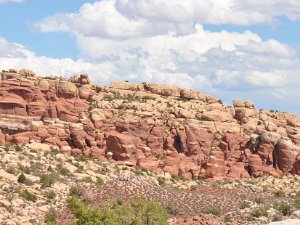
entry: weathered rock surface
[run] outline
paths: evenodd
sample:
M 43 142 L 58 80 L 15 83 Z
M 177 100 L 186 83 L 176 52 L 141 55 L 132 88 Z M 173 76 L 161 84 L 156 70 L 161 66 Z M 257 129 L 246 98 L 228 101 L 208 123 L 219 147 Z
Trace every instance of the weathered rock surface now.
M 5 143 L 24 144 L 38 142 L 57 146 L 66 154 L 82 154 L 96 157 L 102 160 L 115 160 L 135 166 L 148 168 L 158 172 L 166 172 L 192 179 L 208 178 L 215 179 L 226 177 L 232 178 L 257 177 L 267 175 L 300 174 L 300 120 L 296 116 L 286 113 L 256 110 L 252 101 L 233 100 L 233 107 L 225 107 L 220 100 L 197 91 L 191 91 L 163 85 L 145 83 L 141 84 L 117 81 L 108 86 L 91 84 L 89 77 L 85 74 L 67 79 L 60 77 L 38 77 L 33 71 L 27 70 L 18 71 L 11 69 L 1 73 L 0 90 L 0 140 Z

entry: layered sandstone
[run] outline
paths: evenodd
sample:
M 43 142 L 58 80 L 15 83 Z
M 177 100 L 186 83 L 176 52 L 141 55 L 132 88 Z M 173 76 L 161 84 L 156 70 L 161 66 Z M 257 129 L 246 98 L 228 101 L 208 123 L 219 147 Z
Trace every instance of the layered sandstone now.
M 166 172 L 188 178 L 199 179 L 211 178 L 216 179 L 226 177 L 232 178 L 255 177 L 267 175 L 279 175 L 289 173 L 300 175 L 300 120 L 295 116 L 287 113 L 256 110 L 252 101 L 234 100 L 232 107 L 225 106 L 222 101 L 199 92 L 162 85 L 146 83 L 113 82 L 109 85 L 92 85 L 87 75 L 74 76 L 69 79 L 60 77 L 38 77 L 33 71 L 27 70 L 16 71 L 12 70 L 1 72 L 0 93 L 0 140 L 5 143 L 25 144 L 35 142 L 47 143 L 58 147 L 66 154 L 82 154 L 99 158 L 101 160 L 112 160 L 119 161 L 127 165 L 149 168 L 157 172 Z

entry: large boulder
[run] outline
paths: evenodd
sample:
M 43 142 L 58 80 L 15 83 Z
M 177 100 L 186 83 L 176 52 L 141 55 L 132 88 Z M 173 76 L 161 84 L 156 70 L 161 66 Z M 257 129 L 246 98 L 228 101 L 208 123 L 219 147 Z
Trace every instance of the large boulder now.
M 294 163 L 296 162 L 297 158 L 297 157 L 300 153 L 300 147 L 292 143 L 291 140 L 282 138 L 280 140 L 279 138 L 275 151 L 275 162 L 279 169 L 285 174 L 293 171 Z
M 136 151 L 136 147 L 134 144 L 132 137 L 128 135 L 117 133 L 116 133 L 108 136 L 106 143 L 107 149 L 106 148 L 106 153 L 110 152 L 111 154 L 112 152 L 112 157 L 113 159 L 118 161 L 121 160 L 127 160 L 133 157 L 133 153 Z

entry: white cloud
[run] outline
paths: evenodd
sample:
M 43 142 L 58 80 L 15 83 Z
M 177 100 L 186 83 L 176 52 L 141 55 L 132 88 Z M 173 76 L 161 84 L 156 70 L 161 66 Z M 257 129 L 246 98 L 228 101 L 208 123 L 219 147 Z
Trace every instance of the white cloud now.
M 287 76 L 276 71 L 272 72 L 266 72 L 256 71 L 252 71 L 252 73 L 246 76 L 246 81 L 250 82 L 249 83 L 254 85 L 258 87 L 281 87 L 288 83 Z
M 276 17 L 285 16 L 293 20 L 300 20 L 300 2 L 296 0 L 267 0 L 263 1 L 253 0 L 183 0 L 138 0 L 134 1 L 126 0 L 104 0 L 93 3 L 87 3 L 83 5 L 77 13 L 58 14 L 47 18 L 40 22 L 35 24 L 36 29 L 42 32 L 63 31 L 72 32 L 88 36 L 94 36 L 106 38 L 124 38 L 142 36 L 150 36 L 156 34 L 164 34 L 172 32 L 178 35 L 186 34 L 195 30 L 195 24 L 225 24 L 248 25 L 264 23 L 270 24 L 276 22 Z
M 9 67 L 29 67 L 41 74 L 49 74 L 53 73 L 70 75 L 76 73 L 88 72 L 95 82 L 106 83 L 114 79 L 155 82 L 195 89 L 215 94 L 229 103 L 234 91 L 236 97 L 242 96 L 259 101 L 267 99 L 269 104 L 279 105 L 278 98 L 295 98 L 300 95 L 297 91 L 300 83 L 300 61 L 297 57 L 297 52 L 287 45 L 272 39 L 264 41 L 257 34 L 247 31 L 242 33 L 225 31 L 217 32 L 206 31 L 201 24 L 207 23 L 248 25 L 260 23 L 273 23 L 277 16 L 284 15 L 291 19 L 300 19 L 300 5 L 299 1 L 273 0 L 258 1 L 254 0 L 246 0 L 242 1 L 234 0 L 171 0 L 167 1 L 159 0 L 104 0 L 85 4 L 76 13 L 58 14 L 45 19 L 33 25 L 41 32 L 68 32 L 74 34 L 82 54 L 82 59 L 76 61 L 71 59 L 56 59 L 37 56 L 23 46 L 0 39 L 0 64 Z

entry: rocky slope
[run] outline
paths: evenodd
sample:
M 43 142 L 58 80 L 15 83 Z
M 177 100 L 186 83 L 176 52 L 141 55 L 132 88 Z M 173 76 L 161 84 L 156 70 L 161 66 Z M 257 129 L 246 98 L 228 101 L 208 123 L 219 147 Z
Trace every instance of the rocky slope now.
M 115 200 L 125 202 L 132 197 L 137 195 L 147 200 L 155 200 L 161 203 L 169 214 L 169 225 L 223 225 L 227 224 L 236 225 L 254 225 L 267 224 L 272 221 L 283 220 L 288 218 L 299 225 L 300 219 L 300 193 L 298 188 L 300 184 L 300 176 L 294 176 L 249 178 L 232 181 L 227 179 L 215 182 L 183 180 L 175 176 L 171 177 L 167 175 L 157 174 L 145 169 L 132 168 L 112 162 L 103 162 L 89 157 L 77 156 L 67 156 L 60 153 L 58 149 L 53 148 L 45 144 L 32 143 L 25 146 L 5 145 L 0 146 L 0 225 L 55 224 L 50 222 L 56 221 L 56 224 L 69 224 L 74 218 L 67 207 L 66 200 L 72 193 L 83 196 L 100 209 L 110 201 Z M 284 225 L 292 225 L 285 221 Z
M 225 106 L 222 101 L 199 92 L 161 85 L 146 83 L 113 82 L 109 85 L 92 85 L 87 75 L 74 76 L 69 79 L 61 77 L 39 77 L 29 70 L 23 70 L 17 71 L 12 69 L 1 73 L 0 92 L 0 140 L 4 143 L 24 144 L 33 143 L 43 143 L 59 147 L 62 153 L 68 155 L 80 154 L 95 157 L 103 161 L 117 161 L 129 166 L 135 166 L 148 169 L 160 173 L 166 173 L 191 179 L 247 178 L 269 175 L 277 176 L 289 173 L 300 175 L 300 120 L 296 116 L 286 113 L 257 110 L 251 101 L 234 100 L 232 107 Z

